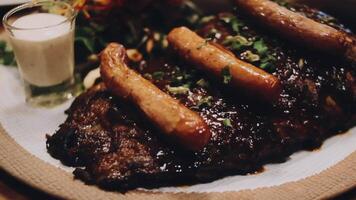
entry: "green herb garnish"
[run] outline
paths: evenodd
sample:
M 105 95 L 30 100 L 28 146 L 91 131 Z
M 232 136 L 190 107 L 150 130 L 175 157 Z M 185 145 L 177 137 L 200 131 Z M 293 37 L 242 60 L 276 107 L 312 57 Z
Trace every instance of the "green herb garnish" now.
M 90 53 L 94 53 L 95 52 L 94 41 L 95 40 L 85 37 L 78 36 L 75 38 L 75 42 L 78 43 L 80 43 L 84 45 L 84 46 Z
M 184 76 L 182 75 L 178 75 L 174 77 L 173 78 L 171 84 L 176 85 L 181 85 L 184 81 Z
M 226 37 L 226 38 L 223 43 L 224 44 L 228 44 L 233 42 L 237 42 L 242 45 L 245 46 L 250 46 L 254 43 L 250 41 L 244 37 L 240 35 L 235 35 L 237 36 L 232 36 L 234 37 L 230 36 Z
M 238 36 L 229 36 L 224 40 L 222 44 L 225 45 L 229 46 L 232 50 L 238 51 L 239 50 L 243 47 L 250 46 L 254 43 L 250 41 L 244 37 L 240 35 L 236 35 Z
M 241 32 L 240 31 L 240 27 L 241 28 L 245 25 L 239 20 L 238 20 L 236 16 L 232 15 L 230 16 L 223 16 L 219 18 L 221 20 L 227 24 L 229 24 L 230 25 L 232 30 L 237 33 Z
M 208 87 L 209 83 L 204 79 L 201 79 L 197 81 L 196 84 L 201 87 Z
M 152 78 L 155 80 L 162 80 L 164 76 L 164 72 L 160 71 L 155 71 L 157 72 L 152 73 Z
M 76 45 L 82 45 L 90 54 L 99 52 L 105 45 L 105 42 L 101 41 L 98 36 L 101 32 L 103 32 L 105 28 L 95 23 L 90 23 L 85 26 L 79 26 L 76 28 L 76 32 L 75 41 Z
M 268 48 L 264 41 L 261 39 L 259 40 L 254 42 L 253 47 L 258 53 L 260 55 L 264 55 L 268 50 Z
M 251 52 L 251 51 L 248 50 L 246 51 L 241 54 L 244 59 L 250 62 L 256 62 L 260 60 L 260 56 Z
M 153 78 L 151 74 L 147 73 L 146 72 L 143 76 L 145 79 L 152 80 Z
M 207 106 L 211 106 L 212 104 L 213 97 L 212 96 L 208 96 L 203 98 L 202 98 L 198 101 L 197 106 L 199 108 L 206 105 Z
M 214 19 L 216 17 L 212 15 L 208 16 L 206 16 L 201 18 L 199 23 L 202 24 L 206 23 Z
M 223 83 L 226 84 L 230 83 L 230 82 L 232 78 L 231 74 L 230 73 L 230 68 L 229 66 L 225 66 L 221 71 L 221 75 L 223 76 Z
M 178 76 L 174 78 L 176 79 L 174 80 L 178 81 L 182 81 L 184 77 L 182 76 Z
M 228 127 L 232 127 L 231 120 L 226 118 L 226 119 L 223 120 L 223 125 Z
M 16 62 L 14 54 L 12 50 L 8 44 L 4 41 L 0 41 L 0 64 L 2 64 L 6 66 L 16 66 Z
M 270 68 L 272 67 L 272 63 L 275 61 L 275 57 L 271 55 L 264 55 L 264 56 L 261 60 L 260 68 L 265 69 Z
M 264 62 L 262 63 L 261 63 L 259 67 L 262 69 L 266 69 L 270 67 L 271 65 L 272 64 L 268 62 Z
M 259 67 L 262 69 L 267 69 L 271 70 L 272 65 L 275 60 L 275 57 L 268 52 L 269 50 L 268 46 L 266 44 L 263 39 L 258 39 L 260 40 L 255 41 L 253 45 L 253 47 L 257 52 L 259 55 L 260 59 L 260 63 Z
M 166 86 L 167 90 L 171 93 L 176 95 L 179 94 L 185 94 L 189 92 L 190 90 L 188 85 L 185 85 L 176 87 Z

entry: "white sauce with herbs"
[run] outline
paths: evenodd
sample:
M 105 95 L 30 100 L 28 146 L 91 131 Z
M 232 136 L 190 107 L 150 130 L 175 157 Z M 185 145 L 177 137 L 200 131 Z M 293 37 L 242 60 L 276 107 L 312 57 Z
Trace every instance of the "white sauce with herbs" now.
M 21 17 L 14 21 L 12 26 L 18 28 L 13 30 L 13 34 L 10 38 L 11 43 L 15 52 L 16 59 L 19 66 L 20 72 L 25 80 L 31 84 L 42 87 L 57 85 L 71 78 L 74 70 L 74 34 L 70 23 L 67 18 L 59 15 L 46 13 L 36 13 Z

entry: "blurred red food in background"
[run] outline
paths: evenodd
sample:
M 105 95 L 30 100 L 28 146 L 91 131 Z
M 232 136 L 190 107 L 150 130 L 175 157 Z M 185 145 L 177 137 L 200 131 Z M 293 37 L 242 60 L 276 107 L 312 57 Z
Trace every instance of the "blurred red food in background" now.
M 97 11 L 110 10 L 116 8 L 126 7 L 127 6 L 131 8 L 132 7 L 136 7 L 138 10 L 143 8 L 153 1 L 155 0 L 137 0 L 133 1 L 125 0 L 74 0 L 74 4 L 77 9 L 80 10 L 90 11 L 92 10 Z M 159 0 L 159 3 L 166 4 L 172 6 L 178 6 L 182 4 L 185 0 Z

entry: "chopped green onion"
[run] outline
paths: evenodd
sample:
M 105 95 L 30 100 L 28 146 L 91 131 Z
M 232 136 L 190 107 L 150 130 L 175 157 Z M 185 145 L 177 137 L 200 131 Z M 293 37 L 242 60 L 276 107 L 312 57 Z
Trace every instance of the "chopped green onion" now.
M 171 83 L 171 84 L 176 85 L 181 85 L 184 79 L 184 76 L 183 75 L 180 75 L 173 77 L 173 79 Z
M 196 84 L 201 87 L 207 87 L 209 84 L 205 79 L 201 79 L 197 81 Z
M 229 36 L 223 41 L 223 45 L 228 45 L 232 50 L 236 50 L 236 51 L 241 49 L 242 47 L 246 46 L 250 46 L 254 43 L 244 37 L 240 35 L 236 35 L 238 36 Z
M 168 86 L 166 87 L 169 92 L 173 94 L 185 94 L 189 92 L 190 91 L 189 87 L 188 87 L 185 85 L 181 86 L 175 87 Z
M 206 17 L 202 17 L 200 21 L 200 23 L 202 23 L 203 24 L 208 22 L 215 18 L 215 16 L 204 16 Z
M 153 78 L 151 74 L 147 73 L 146 72 L 143 76 L 145 79 L 152 80 Z
M 276 60 L 274 56 L 270 55 L 264 55 L 266 56 L 262 57 L 261 61 L 260 68 L 264 69 L 271 68 L 272 65 L 275 60 Z
M 268 48 L 265 43 L 262 39 L 259 40 L 254 42 L 253 47 L 258 53 L 260 55 L 264 55 L 268 50 Z
M 220 17 L 220 21 L 221 20 L 227 24 L 229 24 L 234 32 L 239 33 L 240 29 L 240 28 L 244 26 L 244 24 L 235 17 L 237 16 L 233 16 L 234 15 L 230 16 L 226 16 Z
M 268 62 L 264 62 L 262 63 L 261 63 L 259 67 L 262 69 L 266 69 L 270 67 L 271 65 L 272 64 Z
M 213 97 L 212 96 L 209 96 L 202 98 L 198 101 L 197 106 L 198 107 L 205 106 L 203 105 L 209 106 L 213 105 L 212 104 Z
M 157 72 L 152 73 L 152 78 L 156 80 L 162 80 L 164 75 L 164 72 L 160 71 L 155 71 Z
M 254 43 L 250 41 L 244 37 L 240 35 L 235 35 L 237 36 L 230 36 L 226 37 L 226 38 L 223 42 L 223 44 L 230 44 L 234 42 L 238 42 L 240 44 L 244 46 L 250 46 Z
M 179 81 L 183 80 L 183 76 L 178 76 L 177 75 L 176 80 Z
M 250 62 L 255 62 L 260 60 L 260 56 L 251 52 L 251 51 L 248 50 L 246 51 L 241 54 L 243 58 Z
M 230 83 L 230 82 L 232 78 L 232 77 L 230 73 L 230 67 L 228 66 L 226 66 L 222 69 L 221 74 L 223 77 L 223 83 L 226 84 Z
M 232 127 L 231 120 L 226 118 L 226 119 L 223 120 L 223 125 L 228 127 Z

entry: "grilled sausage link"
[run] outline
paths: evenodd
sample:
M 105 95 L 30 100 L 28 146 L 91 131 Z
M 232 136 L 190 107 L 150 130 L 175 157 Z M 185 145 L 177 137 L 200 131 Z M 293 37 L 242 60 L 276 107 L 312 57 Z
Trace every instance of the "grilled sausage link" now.
M 276 77 L 258 68 L 235 57 L 233 53 L 223 48 L 208 42 L 194 32 L 185 27 L 180 27 L 172 30 L 169 34 L 167 38 L 170 45 L 176 51 L 183 57 L 202 70 L 214 75 L 214 76 L 222 78 L 223 74 L 223 70 L 227 68 L 229 70 L 231 77 L 231 84 L 239 89 L 243 89 L 247 92 L 257 96 L 265 100 L 272 102 L 278 98 L 281 90 L 280 82 Z
M 101 54 L 101 64 L 100 68 L 102 77 L 107 87 L 115 94 L 127 99 L 137 105 L 145 114 L 149 120 L 168 136 L 173 137 L 184 147 L 190 150 L 200 150 L 207 144 L 211 137 L 211 133 L 207 125 L 200 115 L 184 106 L 167 94 L 163 92 L 150 82 L 134 71 L 128 68 L 124 62 L 126 51 L 123 46 L 115 43 L 110 43 Z
M 294 42 L 305 46 L 325 53 L 332 54 L 343 57 L 351 61 L 356 62 L 356 42 L 355 38 L 345 33 L 327 25 L 319 23 L 298 13 L 291 11 L 284 7 L 279 5 L 276 3 L 269 0 L 235 0 L 239 10 L 243 11 L 248 15 L 254 18 L 261 24 L 283 36 L 287 39 Z

